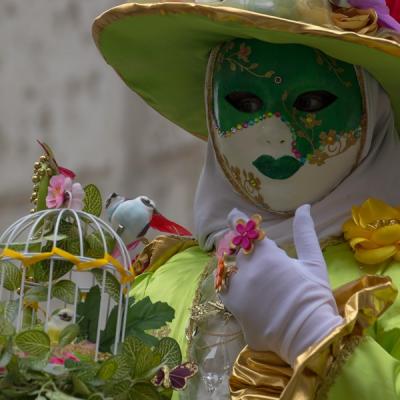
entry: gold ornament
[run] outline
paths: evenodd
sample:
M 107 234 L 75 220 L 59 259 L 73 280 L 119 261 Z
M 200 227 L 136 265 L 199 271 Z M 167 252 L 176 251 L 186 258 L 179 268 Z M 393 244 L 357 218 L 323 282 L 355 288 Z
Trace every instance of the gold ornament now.
M 32 182 L 34 183 L 38 183 L 40 180 L 39 176 L 35 175 L 33 175 L 32 178 Z
M 48 157 L 43 155 L 44 156 L 40 156 L 39 160 L 41 161 L 39 162 L 48 162 Z
M 37 170 L 41 167 L 41 163 L 39 162 L 35 162 L 34 165 L 34 170 Z
M 49 175 L 49 177 L 53 175 L 53 170 L 51 168 L 47 168 L 46 171 L 48 177 Z

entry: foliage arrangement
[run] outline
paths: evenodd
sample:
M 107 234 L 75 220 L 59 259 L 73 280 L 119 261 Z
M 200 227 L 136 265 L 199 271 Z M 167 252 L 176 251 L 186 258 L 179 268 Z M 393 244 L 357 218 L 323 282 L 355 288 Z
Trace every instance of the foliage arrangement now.
M 174 311 L 168 304 L 160 302 L 152 303 L 148 297 L 138 300 L 127 296 L 127 287 L 120 270 L 115 274 L 104 268 L 91 267 L 84 271 L 91 274 L 94 282 L 90 289 L 80 290 L 69 274 L 76 265 L 70 257 L 98 261 L 113 253 L 115 238 L 105 230 L 99 230 L 95 219 L 102 213 L 102 197 L 97 187 L 92 184 L 83 187 L 75 181 L 75 173 L 58 165 L 51 150 L 46 144 L 40 143 L 46 153 L 34 164 L 34 187 L 31 201 L 34 206 L 33 212 L 55 208 L 66 208 L 65 212 L 50 214 L 38 224 L 32 235 L 26 242 L 0 243 L 0 251 L 7 249 L 21 256 L 25 254 L 52 254 L 25 265 L 0 258 L 0 289 L 8 291 L 7 301 L 0 301 L 0 400 L 18 399 L 57 400 L 79 399 L 158 400 L 170 398 L 173 389 L 183 389 L 187 379 L 197 373 L 197 367 L 192 363 L 181 364 L 182 358 L 178 343 L 170 337 L 157 338 L 149 332 L 163 328 L 174 319 Z M 121 343 L 116 339 L 117 329 L 121 314 L 121 300 L 122 292 L 126 307 L 125 340 Z M 100 318 L 103 291 L 110 299 L 107 315 Z M 42 305 L 50 300 L 63 304 L 65 308 L 52 311 Z M 88 213 L 78 221 L 73 210 L 82 210 Z M 55 249 L 67 257 L 52 257 Z M 22 282 L 24 286 L 23 298 L 21 291 Z M 116 352 L 115 343 L 120 343 Z
M 6 400 L 15 398 L 44 400 L 90 399 L 130 399 L 145 400 L 168 398 L 171 392 L 163 388 L 156 388 L 151 382 L 159 369 L 167 366 L 172 368 L 180 364 L 182 356 L 177 342 L 169 337 L 158 339 L 145 333 L 146 330 L 160 328 L 173 319 L 174 311 L 165 303 L 151 303 L 148 298 L 135 302 L 131 298 L 128 316 L 127 337 L 115 356 L 107 352 L 101 354 L 100 361 L 93 361 L 94 347 L 90 340 L 97 327 L 97 322 L 92 319 L 93 314 L 88 310 L 91 305 L 99 306 L 99 289 L 96 285 L 91 290 L 85 302 L 79 304 L 79 324 L 70 324 L 60 332 L 58 343 L 53 344 L 49 336 L 40 324 L 16 334 L 12 322 L 16 315 L 15 303 L 11 302 L 1 304 L 0 338 L 0 400 Z M 106 352 L 112 341 L 109 332 L 116 332 L 113 323 L 113 314 L 111 313 L 106 327 L 102 332 L 101 346 Z

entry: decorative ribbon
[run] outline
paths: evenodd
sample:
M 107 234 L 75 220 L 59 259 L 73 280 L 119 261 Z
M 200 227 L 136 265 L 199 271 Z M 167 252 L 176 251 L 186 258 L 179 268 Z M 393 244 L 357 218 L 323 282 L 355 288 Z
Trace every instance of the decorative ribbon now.
M 52 251 L 28 256 L 14 250 L 7 248 L 0 254 L 0 259 L 7 257 L 21 261 L 25 267 L 29 267 L 34 264 L 41 261 L 46 260 L 56 255 L 67 260 L 75 265 L 78 271 L 85 271 L 102 267 L 109 264 L 113 265 L 120 275 L 120 283 L 123 285 L 131 282 L 135 279 L 135 275 L 132 272 L 131 268 L 128 272 L 120 262 L 109 254 L 105 253 L 103 258 L 99 259 L 94 259 L 90 261 L 82 261 L 76 256 L 68 252 L 57 247 L 53 247 Z
M 379 24 L 384 27 L 391 29 L 397 32 L 400 32 L 400 22 L 399 24 L 400 16 L 400 2 L 397 0 L 390 0 L 386 3 L 385 0 L 348 0 L 350 4 L 354 7 L 361 9 L 365 9 L 372 8 L 377 12 Z

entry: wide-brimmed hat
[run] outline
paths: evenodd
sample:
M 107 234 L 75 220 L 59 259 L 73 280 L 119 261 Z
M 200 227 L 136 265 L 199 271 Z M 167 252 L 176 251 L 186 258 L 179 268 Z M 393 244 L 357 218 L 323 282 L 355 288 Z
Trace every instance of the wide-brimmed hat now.
M 320 50 L 330 56 L 349 63 L 362 66 L 378 80 L 390 96 L 395 114 L 398 132 L 400 127 L 400 42 L 395 31 L 381 28 L 388 27 L 383 14 L 389 10 L 383 2 L 384 13 L 380 8 L 345 8 L 331 5 L 320 0 L 259 0 L 241 0 L 248 3 L 253 2 L 255 11 L 246 10 L 232 0 L 224 0 L 211 3 L 164 2 L 154 3 L 133 3 L 120 5 L 105 12 L 94 21 L 93 34 L 97 46 L 108 64 L 112 66 L 126 84 L 162 115 L 196 136 L 206 139 L 207 131 L 204 88 L 207 63 L 211 49 L 222 43 L 236 38 L 255 39 L 272 43 L 307 45 Z M 351 0 L 360 3 L 372 0 Z M 376 4 L 385 0 L 373 0 Z

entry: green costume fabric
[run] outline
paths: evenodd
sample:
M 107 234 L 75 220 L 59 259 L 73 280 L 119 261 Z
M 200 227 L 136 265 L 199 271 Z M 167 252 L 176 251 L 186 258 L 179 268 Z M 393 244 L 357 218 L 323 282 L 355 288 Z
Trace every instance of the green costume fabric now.
M 152 301 L 160 301 L 167 302 L 175 311 L 175 318 L 169 326 L 171 330 L 171 336 L 176 339 L 181 346 L 183 357 L 186 358 L 187 342 L 185 335 L 185 331 L 188 321 L 190 309 L 199 281 L 204 269 L 210 258 L 209 255 L 196 246 L 188 249 L 176 255 L 170 259 L 161 267 L 154 272 L 150 272 L 140 275 L 136 281 L 131 293 L 135 298 L 140 299 L 148 295 Z
M 350 356 L 335 379 L 328 393 L 328 400 L 358 399 L 369 400 L 383 399 L 392 400 L 400 399 L 400 301 L 398 297 L 395 303 L 382 315 L 374 326 L 368 331 L 368 335 Z M 143 274 L 137 280 L 131 294 L 137 298 L 150 297 L 152 301 L 167 301 L 175 310 L 175 318 L 169 326 L 171 330 L 170 335 L 176 339 L 180 345 L 185 359 L 188 346 L 185 334 L 185 330 L 189 321 L 190 309 L 204 270 L 210 261 L 210 255 L 204 252 L 198 247 L 192 247 L 168 259 L 166 263 L 155 271 Z M 367 274 L 386 275 L 390 276 L 395 284 L 400 285 L 400 262 L 390 262 L 375 266 L 362 266 L 355 260 L 354 256 L 347 243 L 342 243 L 337 245 L 331 245 L 324 250 L 324 254 L 328 267 L 329 275 L 333 289 Z M 175 392 L 174 399 L 179 398 Z

